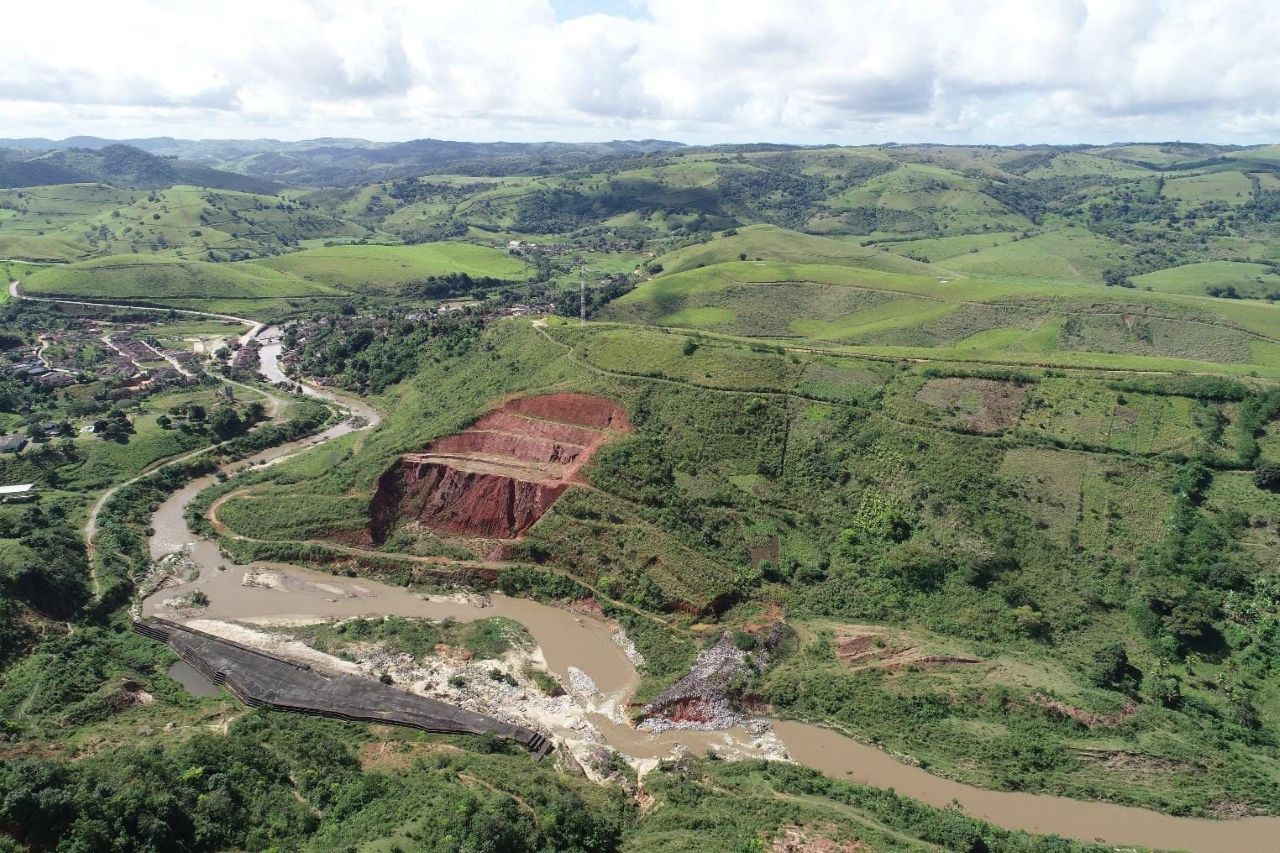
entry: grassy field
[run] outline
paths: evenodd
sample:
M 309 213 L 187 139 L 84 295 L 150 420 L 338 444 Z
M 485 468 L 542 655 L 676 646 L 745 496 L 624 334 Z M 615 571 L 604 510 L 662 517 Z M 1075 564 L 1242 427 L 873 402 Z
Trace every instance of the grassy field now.
M 1238 171 L 1222 171 L 1200 175 L 1174 178 L 1165 181 L 1162 195 L 1177 200 L 1182 208 L 1188 209 L 1212 202 L 1218 202 L 1233 206 L 1239 206 L 1249 201 L 1252 196 L 1252 185 L 1247 176 Z
M 610 304 L 602 315 L 611 320 L 697 329 L 725 335 L 759 337 L 893 357 L 917 357 L 1090 367 L 1272 373 L 1280 366 L 1280 314 L 1269 304 L 1081 284 L 1066 290 L 1056 283 L 914 276 L 836 266 L 755 262 L 731 262 L 657 277 Z
M 1163 292 L 1196 295 L 1205 295 L 1209 288 L 1231 288 L 1242 297 L 1262 298 L 1272 293 L 1280 292 L 1280 277 L 1273 267 L 1261 264 L 1226 261 L 1209 261 L 1168 268 L 1135 277 L 1132 282 L 1137 286 Z
M 203 389 L 195 392 L 185 391 L 163 394 L 147 399 L 130 418 L 135 432 L 125 441 L 105 440 L 93 434 L 77 433 L 75 442 L 83 457 L 77 464 L 59 469 L 65 487 L 80 490 L 99 490 L 139 472 L 164 459 L 209 443 L 211 438 L 206 434 L 187 432 L 177 428 L 162 429 L 157 423 L 157 418 L 167 413 L 171 407 L 181 404 L 200 404 L 210 411 L 225 402 L 225 397 L 215 389 Z M 242 411 L 247 400 L 240 400 L 236 407 Z M 247 395 L 253 400 L 257 395 Z
M 1121 266 L 1130 256 L 1131 250 L 1120 244 L 1082 229 L 1061 229 L 1045 233 L 950 257 L 942 265 L 951 270 L 969 275 L 1000 280 L 1101 283 L 1103 270 Z
M 1048 164 L 1037 167 L 1027 172 L 1026 176 L 1033 179 L 1088 177 L 1127 178 L 1139 178 L 1148 177 L 1154 173 L 1146 168 L 1126 163 L 1122 161 L 1089 153 L 1077 152 L 1069 152 L 1054 156 Z
M 849 241 L 800 233 L 768 225 L 757 225 L 738 229 L 736 234 L 714 238 L 708 242 L 683 248 L 657 258 L 656 263 L 661 264 L 665 273 L 675 273 L 710 265 L 740 260 L 841 265 L 908 274 L 928 274 L 933 271 L 927 266 Z
M 74 184 L 0 191 L 0 257 L 16 257 L 37 260 L 78 260 L 96 256 L 147 253 L 182 259 L 225 261 L 277 252 L 302 239 L 366 237 L 370 229 L 313 208 L 292 196 L 270 196 L 186 186 L 150 191 L 127 190 L 98 184 Z
M 1081 379 L 1046 379 L 1037 383 L 1035 392 L 1031 395 L 1018 425 L 1020 434 L 1048 438 L 1061 444 L 1113 449 L 1132 453 L 1150 455 L 1172 452 L 1190 456 L 1201 442 L 1230 453 L 1231 448 L 1220 446 L 1209 431 L 1217 428 L 1218 421 L 1229 422 L 1229 412 L 1216 405 L 1186 398 L 1117 391 L 1099 383 Z
M 895 241 L 879 244 L 884 248 L 907 257 L 931 263 L 940 264 L 946 260 L 968 254 L 976 254 L 984 249 L 997 247 L 1003 244 L 1020 238 L 1019 232 L 986 232 L 945 237 Z
M 340 292 L 324 284 L 302 280 L 266 267 L 243 264 L 219 264 L 168 259 L 149 255 L 122 255 L 63 266 L 43 268 L 23 281 L 24 290 L 34 295 L 61 296 L 103 301 L 118 300 L 149 302 L 166 302 L 172 300 L 217 300 L 274 299 L 336 295 Z
M 429 243 L 409 246 L 348 245 L 309 249 L 255 262 L 252 266 L 258 266 L 326 287 L 355 291 L 376 291 L 393 292 L 408 283 L 448 273 L 464 273 L 473 277 L 489 277 L 516 280 L 527 276 L 524 264 L 504 251 L 483 246 L 458 243 Z
M 328 534 L 367 526 L 368 500 L 357 497 L 340 497 L 291 492 L 266 496 L 243 495 L 233 498 L 221 505 L 218 511 L 218 519 L 238 533 L 257 539 L 301 540 L 321 538 Z

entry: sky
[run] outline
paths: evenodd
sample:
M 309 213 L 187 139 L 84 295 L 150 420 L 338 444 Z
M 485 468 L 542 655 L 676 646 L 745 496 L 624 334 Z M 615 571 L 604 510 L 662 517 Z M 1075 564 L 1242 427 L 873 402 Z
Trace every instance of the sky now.
M 300 139 L 327 136 L 393 140 L 429 137 L 478 141 L 598 140 L 660 138 L 692 143 L 740 142 L 835 143 L 931 142 L 1012 144 L 1172 140 L 1254 143 L 1280 141 L 1280 3 L 1275 0 L 546 0 L 47 0 L 6 5 L 0 68 L 0 135 Z

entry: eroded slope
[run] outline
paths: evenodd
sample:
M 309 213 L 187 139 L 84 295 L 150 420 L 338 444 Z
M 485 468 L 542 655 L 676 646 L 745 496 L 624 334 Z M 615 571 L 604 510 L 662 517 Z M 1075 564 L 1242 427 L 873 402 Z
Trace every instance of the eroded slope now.
M 506 539 L 521 537 L 579 476 L 579 470 L 611 435 L 630 430 L 626 414 L 614 401 L 586 394 L 559 393 L 511 400 L 480 418 L 467 430 L 434 441 L 421 452 L 408 454 L 381 476 L 373 501 L 373 539 L 380 544 L 399 520 L 414 521 L 438 531 L 459 536 Z

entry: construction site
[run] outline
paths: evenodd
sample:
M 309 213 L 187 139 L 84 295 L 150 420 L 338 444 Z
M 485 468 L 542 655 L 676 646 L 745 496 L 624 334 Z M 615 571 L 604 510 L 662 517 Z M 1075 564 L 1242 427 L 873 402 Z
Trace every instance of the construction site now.
M 166 619 L 152 617 L 133 621 L 136 632 L 165 643 L 184 661 L 213 684 L 224 688 L 248 706 L 351 721 L 397 725 L 435 733 L 493 736 L 520 744 L 539 759 L 554 749 L 554 743 L 542 733 L 423 696 L 412 694 L 378 681 L 347 674 L 331 675 L 306 664 L 292 662 Z
M 587 394 L 559 393 L 513 399 L 481 417 L 465 431 L 435 440 L 421 452 L 406 454 L 380 478 L 372 503 L 372 540 L 380 545 L 399 521 L 412 521 L 449 535 L 510 540 L 522 536 L 579 477 L 579 472 L 595 452 L 614 435 L 631 431 L 625 413 L 616 402 Z

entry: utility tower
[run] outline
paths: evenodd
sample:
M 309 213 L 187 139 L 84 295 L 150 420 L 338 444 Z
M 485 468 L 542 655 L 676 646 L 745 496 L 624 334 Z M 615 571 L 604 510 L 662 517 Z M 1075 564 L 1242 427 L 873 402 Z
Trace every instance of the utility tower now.
M 580 270 L 580 324 L 585 325 L 587 316 L 586 293 L 586 288 L 587 270 L 585 264 Z

